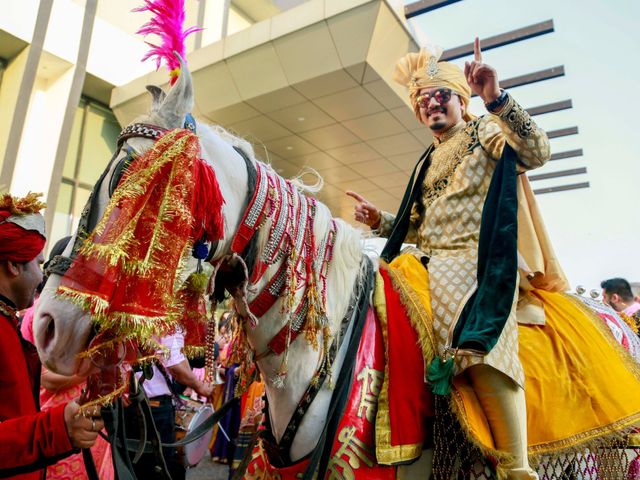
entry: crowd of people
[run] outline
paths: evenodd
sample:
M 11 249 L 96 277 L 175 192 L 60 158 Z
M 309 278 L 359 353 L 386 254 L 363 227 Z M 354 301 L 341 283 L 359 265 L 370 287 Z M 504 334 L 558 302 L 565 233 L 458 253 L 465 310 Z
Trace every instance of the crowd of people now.
M 631 319 L 636 332 L 640 329 L 640 289 L 634 294 L 631 285 L 626 279 L 617 277 L 605 280 L 601 282 L 602 294 L 602 301 L 614 309 L 617 313 L 622 315 Z
M 239 394 L 240 402 L 234 404 L 221 420 L 214 430 L 210 445 L 210 453 L 213 461 L 228 466 L 228 473 L 230 479 L 244 457 L 254 435 L 262 421 L 264 402 L 263 398 L 265 389 L 264 381 L 259 377 L 243 392 L 238 391 L 238 378 L 237 371 L 239 365 L 233 362 L 232 354 L 235 333 L 238 327 L 230 310 L 221 315 L 218 333 L 215 338 L 215 342 L 219 349 L 219 355 L 217 361 L 217 379 L 215 389 L 211 400 L 215 410 Z

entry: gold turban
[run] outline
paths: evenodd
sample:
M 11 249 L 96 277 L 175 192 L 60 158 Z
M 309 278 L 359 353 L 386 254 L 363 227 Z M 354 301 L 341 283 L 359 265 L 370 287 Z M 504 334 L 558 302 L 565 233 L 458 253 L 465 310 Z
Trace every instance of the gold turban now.
M 418 92 L 424 88 L 444 87 L 449 88 L 458 95 L 465 106 L 464 120 L 469 121 L 475 117 L 468 112 L 468 106 L 471 95 L 471 90 L 461 69 L 452 63 L 444 61 L 438 62 L 443 50 L 438 48 L 434 53 L 422 47 L 419 53 L 409 53 L 399 60 L 394 70 L 393 79 L 398 83 L 407 87 L 416 116 L 420 119 L 417 103 Z

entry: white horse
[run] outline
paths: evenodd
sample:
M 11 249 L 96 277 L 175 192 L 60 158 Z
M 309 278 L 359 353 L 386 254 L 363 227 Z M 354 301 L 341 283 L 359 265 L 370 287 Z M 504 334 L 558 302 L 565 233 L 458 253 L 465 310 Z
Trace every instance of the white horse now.
M 275 440 L 280 443 L 301 399 L 307 390 L 322 363 L 322 348 L 313 348 L 306 338 L 291 342 L 288 353 L 288 374 L 283 386 L 275 380 L 281 372 L 284 354 L 266 354 L 269 342 L 281 331 L 290 318 L 281 313 L 288 295 L 280 295 L 260 317 L 255 328 L 248 319 L 243 326 L 251 350 L 257 354 L 257 364 L 266 382 L 269 422 Z M 213 246 L 211 261 L 214 265 L 232 254 L 234 237 L 243 223 L 245 213 L 250 205 L 249 170 L 267 173 L 273 187 L 286 185 L 270 167 L 256 160 L 249 144 L 218 127 L 212 127 L 197 123 L 196 128 L 203 159 L 209 163 L 215 172 L 225 202 L 223 209 L 225 236 Z M 339 342 L 339 334 L 350 307 L 350 300 L 362 283 L 364 258 L 362 233 L 341 220 L 332 218 L 327 207 L 319 202 L 315 205 L 312 223 L 297 224 L 302 228 L 313 231 L 317 244 L 325 248 L 329 237 L 333 243 L 333 255 L 328 267 L 323 295 L 330 336 L 333 342 Z M 54 272 L 49 278 L 40 298 L 34 319 L 34 332 L 37 346 L 44 364 L 51 370 L 68 375 L 75 373 L 80 367 L 80 353 L 86 350 L 92 330 L 92 320 L 80 308 L 56 295 L 62 276 Z M 106 169 L 103 178 L 94 194 L 91 218 L 100 218 L 108 203 L 112 177 L 117 177 L 120 161 L 134 151 L 141 155 L 150 148 L 160 134 L 155 128 L 166 130 L 183 127 L 188 113 L 194 105 L 190 72 L 183 66 L 181 75 L 167 96 L 158 87 L 149 87 L 154 99 L 151 113 L 136 120 Z M 333 392 L 326 380 L 302 417 L 287 453 L 290 460 L 294 462 L 303 458 L 314 450 L 325 426 Z M 261 277 L 246 289 L 231 288 L 236 295 L 246 293 L 247 297 L 238 296 L 238 303 L 253 301 L 279 272 L 288 259 L 276 257 Z M 412 465 L 399 467 L 398 478 L 429 478 L 433 453 L 429 449 Z M 276 215 L 268 215 L 258 231 L 256 258 L 273 247 L 271 226 L 278 227 Z M 332 378 L 337 379 L 343 363 L 348 342 L 343 342 L 331 366 Z M 300 195 L 291 193 L 288 208 L 294 211 L 307 201 Z M 70 257 L 76 240 L 74 236 L 63 256 Z M 323 333 L 318 331 L 316 341 L 322 346 Z M 292 181 L 301 190 L 305 189 L 300 182 Z M 303 301 L 298 292 L 294 304 Z M 234 256 L 231 263 L 241 267 Z M 220 273 L 216 279 L 225 280 Z
M 40 297 L 34 320 L 34 330 L 37 346 L 44 364 L 53 371 L 69 375 L 79 369 L 79 354 L 86 349 L 92 328 L 91 319 L 80 308 L 56 295 L 62 276 L 52 273 Z M 246 153 L 254 167 L 268 168 L 270 176 L 276 175 L 269 167 L 257 161 L 249 144 L 218 127 L 212 127 L 198 123 L 197 128 L 202 157 L 213 167 L 225 201 L 224 207 L 225 235 L 214 247 L 211 263 L 230 255 L 233 236 L 239 227 L 249 200 L 247 190 L 248 174 L 246 162 L 234 147 L 238 147 Z M 357 287 L 363 259 L 363 240 L 361 232 L 340 219 L 333 219 L 327 207 L 318 201 L 313 226 L 316 239 L 325 239 L 330 228 L 335 230 L 333 253 L 326 279 L 326 313 L 332 338 L 336 339 L 343 318 L 347 312 L 352 294 Z M 284 387 L 279 388 L 270 380 L 277 376 L 282 363 L 282 355 L 265 355 L 256 362 L 265 380 L 271 428 L 275 439 L 280 441 L 299 401 L 309 385 L 321 360 L 321 349 L 315 349 L 303 338 L 290 344 L 288 360 L 290 366 Z M 184 66 L 177 82 L 166 96 L 157 86 L 148 88 L 154 97 L 151 113 L 138 119 L 133 124 L 142 124 L 170 129 L 183 127 L 186 116 L 193 106 L 192 76 Z M 293 462 L 312 452 L 317 443 L 325 423 L 332 393 L 326 380 L 303 418 L 290 448 L 289 457 Z M 286 320 L 281 313 L 283 298 L 279 298 L 259 320 L 255 329 L 245 326 L 248 342 L 253 352 L 265 352 L 269 342 L 282 328 Z M 109 164 L 105 173 L 106 180 L 113 176 L 118 164 L 132 149 L 141 155 L 155 143 L 151 138 L 134 137 L 126 140 Z M 251 301 L 263 288 L 287 259 L 283 258 L 270 266 L 257 283 L 250 286 L 247 300 Z M 109 181 L 103 181 L 94 202 L 99 219 L 109 200 Z M 273 218 L 269 218 L 259 231 L 258 249 L 263 250 L 267 246 Z M 337 379 L 348 342 L 344 342 L 332 365 L 332 377 Z M 428 478 L 428 467 L 420 461 L 409 467 L 402 467 L 409 475 L 413 469 L 422 478 Z M 74 236 L 63 256 L 70 256 L 75 240 Z M 322 341 L 322 332 L 318 332 L 318 342 Z M 302 183 L 293 181 L 300 187 Z

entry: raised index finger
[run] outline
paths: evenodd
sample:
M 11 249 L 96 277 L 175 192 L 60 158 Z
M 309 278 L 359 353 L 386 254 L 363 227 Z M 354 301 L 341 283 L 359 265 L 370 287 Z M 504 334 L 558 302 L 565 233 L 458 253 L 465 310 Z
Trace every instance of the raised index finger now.
M 346 191 L 345 194 L 353 198 L 359 202 L 365 202 L 366 200 L 360 195 L 355 192 L 351 191 Z
M 477 36 L 474 41 L 474 60 L 481 63 L 482 61 L 482 56 L 480 44 L 480 40 Z

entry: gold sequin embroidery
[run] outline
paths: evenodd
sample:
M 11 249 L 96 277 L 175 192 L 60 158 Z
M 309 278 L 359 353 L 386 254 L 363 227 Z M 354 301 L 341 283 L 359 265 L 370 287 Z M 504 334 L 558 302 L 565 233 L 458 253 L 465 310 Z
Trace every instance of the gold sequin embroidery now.
M 453 175 L 465 156 L 471 152 L 478 143 L 477 132 L 477 120 L 466 125 L 466 127 L 460 130 L 450 138 L 440 143 L 431 155 L 429 167 L 422 187 L 423 191 L 422 199 L 424 203 L 423 207 L 426 209 L 436 200 L 443 195 L 449 185 Z
M 518 134 L 522 138 L 528 138 L 532 133 L 534 131 L 535 125 L 528 113 L 516 102 L 509 96 L 506 104 L 503 110 L 499 115 L 502 120 L 507 123 L 510 129 Z

